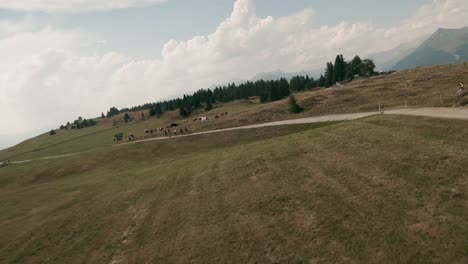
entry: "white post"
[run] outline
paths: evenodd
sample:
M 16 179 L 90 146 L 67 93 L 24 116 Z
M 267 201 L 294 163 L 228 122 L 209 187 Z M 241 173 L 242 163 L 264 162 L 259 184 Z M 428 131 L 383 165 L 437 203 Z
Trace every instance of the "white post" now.
M 405 108 L 409 107 L 407 105 L 407 101 L 405 97 L 404 100 Z
M 378 103 L 379 111 L 381 111 L 381 106 L 380 102 Z
M 442 96 L 442 94 L 440 94 L 440 99 L 442 107 L 444 104 Z

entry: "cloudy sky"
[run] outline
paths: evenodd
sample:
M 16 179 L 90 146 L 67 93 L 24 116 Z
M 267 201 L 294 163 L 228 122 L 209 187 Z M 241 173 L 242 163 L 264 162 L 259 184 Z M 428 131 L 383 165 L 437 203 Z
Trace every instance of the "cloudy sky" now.
M 364 0 L 290 0 L 196 0 L 0 0 L 0 111 L 2 118 L 0 125 L 0 150 L 79 117 L 96 117 L 111 106 L 124 107 L 145 103 L 231 80 L 252 78 L 256 73 L 276 70 L 295 71 L 319 69 L 339 52 L 348 57 L 358 54 L 365 55 L 394 48 L 401 44 L 425 37 L 440 27 L 453 28 L 468 26 L 468 5 L 466 0 L 400 0 L 386 1 Z

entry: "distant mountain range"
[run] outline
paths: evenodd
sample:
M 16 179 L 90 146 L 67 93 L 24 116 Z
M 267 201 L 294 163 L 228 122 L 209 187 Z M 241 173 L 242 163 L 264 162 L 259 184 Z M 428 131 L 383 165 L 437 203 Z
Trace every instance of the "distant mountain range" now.
M 296 76 L 304 76 L 308 75 L 309 77 L 318 78 L 319 78 L 322 73 L 323 75 L 323 70 L 321 69 L 319 70 L 306 71 L 294 72 L 286 72 L 279 70 L 274 71 L 270 72 L 265 72 L 256 74 L 251 80 L 252 81 L 264 80 L 266 81 L 273 80 L 277 80 L 283 78 L 288 79 L 288 80 Z
M 368 57 L 374 60 L 376 65 L 376 69 L 382 71 L 387 71 L 392 70 L 395 65 L 400 61 L 405 58 L 417 49 L 420 44 L 422 43 L 423 39 L 421 39 L 416 41 L 402 44 L 397 47 L 396 48 L 379 53 L 369 55 Z
M 392 68 L 394 70 L 401 70 L 414 68 L 424 66 L 438 65 L 442 64 L 459 63 L 464 61 L 468 61 L 468 27 L 458 29 L 439 29 L 426 40 L 418 47 L 396 63 Z

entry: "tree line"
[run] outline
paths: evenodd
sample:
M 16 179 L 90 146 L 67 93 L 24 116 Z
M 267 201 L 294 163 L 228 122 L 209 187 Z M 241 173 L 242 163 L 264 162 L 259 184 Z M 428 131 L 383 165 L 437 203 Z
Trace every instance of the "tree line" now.
M 309 76 L 296 76 L 288 80 L 284 78 L 277 80 L 268 80 L 248 81 L 240 84 L 232 83 L 225 85 L 218 86 L 213 89 L 201 89 L 190 95 L 183 95 L 182 97 L 153 103 L 149 103 L 129 108 L 117 109 L 116 107 L 112 107 L 108 110 L 106 115 L 102 113 L 101 118 L 110 118 L 118 114 L 145 110 L 149 110 L 149 117 L 158 117 L 167 111 L 179 110 L 180 117 L 188 117 L 194 110 L 203 109 L 210 111 L 215 103 L 224 103 L 242 99 L 248 99 L 252 97 L 259 97 L 261 103 L 271 102 L 283 99 L 287 97 L 292 93 L 307 90 L 333 86 L 337 82 L 342 82 L 360 76 L 370 77 L 376 74 L 374 62 L 370 59 L 362 60 L 357 54 L 351 61 L 346 61 L 343 55 L 337 55 L 334 63 L 329 61 L 326 65 L 325 72 L 319 78 L 315 79 Z M 128 117 L 124 120 L 128 122 Z
M 76 129 L 80 129 L 90 127 L 97 125 L 97 122 L 93 119 L 84 119 L 81 117 L 77 117 L 79 118 L 75 120 L 71 123 L 69 122 L 68 121 L 66 125 L 61 125 L 60 128 L 62 130 Z

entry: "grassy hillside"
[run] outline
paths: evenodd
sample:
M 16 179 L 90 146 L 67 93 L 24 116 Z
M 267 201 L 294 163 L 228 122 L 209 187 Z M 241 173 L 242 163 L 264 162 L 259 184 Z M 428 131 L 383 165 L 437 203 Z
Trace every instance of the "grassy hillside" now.
M 335 113 L 344 113 L 377 110 L 380 103 L 383 108 L 405 107 L 405 99 L 408 107 L 429 106 L 454 106 L 468 103 L 468 98 L 462 99 L 457 95 L 457 84 L 461 82 L 468 83 L 468 68 L 461 65 L 444 65 L 397 72 L 390 75 L 364 79 L 357 79 L 348 84 L 323 90 L 303 92 L 297 95 L 299 104 L 305 108 L 304 116 L 311 116 Z M 47 134 L 31 139 L 17 146 L 0 152 L 0 160 L 9 159 L 18 160 L 86 151 L 92 149 L 113 145 L 112 138 L 115 133 L 123 132 L 127 135 L 131 132 L 139 138 L 145 137 L 143 129 L 160 127 L 173 122 L 181 122 L 182 118 L 175 112 L 165 113 L 161 119 L 154 118 L 141 120 L 141 112 L 131 113 L 135 121 L 128 124 L 123 123 L 123 115 L 117 116 L 112 119 L 102 119 L 97 127 L 70 131 L 58 131 L 57 135 L 52 137 Z M 209 116 L 209 123 L 189 122 L 187 126 L 192 132 L 237 126 L 263 122 L 301 117 L 301 115 L 291 115 L 288 110 L 288 104 L 287 99 L 271 103 L 261 104 L 257 98 L 224 104 L 218 104 L 214 110 L 207 112 L 203 110 L 195 111 L 189 120 L 196 116 Z M 228 111 L 228 116 L 217 119 L 213 117 Z M 112 126 L 113 121 L 119 121 L 118 126 Z M 440 95 L 444 99 L 441 105 Z
M 439 120 L 408 117 L 378 116 L 357 121 L 270 128 L 230 132 L 108 148 L 99 148 L 81 155 L 55 160 L 46 160 L 0 168 L 0 263 L 317 263 L 466 263 L 468 259 L 468 182 L 466 165 L 468 161 L 468 124 L 463 121 Z

